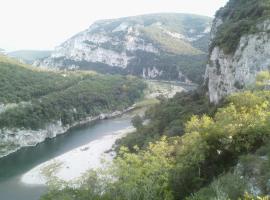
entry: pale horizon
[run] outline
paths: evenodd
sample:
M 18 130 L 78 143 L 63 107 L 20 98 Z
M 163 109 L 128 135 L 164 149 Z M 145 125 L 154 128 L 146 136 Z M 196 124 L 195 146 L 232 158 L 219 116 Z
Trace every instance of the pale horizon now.
M 229 0 L 206 0 L 199 2 L 195 0 L 191 0 L 188 2 L 184 0 L 117 0 L 111 1 L 101 0 L 97 1 L 81 0 L 72 0 L 68 1 L 62 0 L 26 0 L 22 1 L 18 0 L 1 0 L 0 17 L 1 26 L 0 37 L 0 48 L 10 51 L 23 50 L 52 50 L 66 40 L 76 34 L 88 28 L 93 23 L 98 20 L 119 18 L 140 15 L 159 13 L 183 13 L 214 17 L 215 12 Z

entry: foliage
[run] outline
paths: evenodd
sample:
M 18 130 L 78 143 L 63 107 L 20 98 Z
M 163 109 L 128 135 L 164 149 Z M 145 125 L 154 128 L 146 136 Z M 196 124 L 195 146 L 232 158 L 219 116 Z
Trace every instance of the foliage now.
M 221 19 L 224 22 L 219 27 L 214 40 L 211 47 L 218 46 L 222 48 L 226 54 L 233 53 L 237 48 L 241 37 L 246 34 L 250 34 L 258 32 L 257 28 L 257 24 L 261 22 L 265 19 L 270 16 L 270 4 L 268 0 L 230 0 L 225 7 L 221 8 L 216 14 L 216 17 Z
M 186 199 L 190 200 L 201 199 L 231 199 L 244 198 L 243 194 L 247 191 L 248 179 L 234 172 L 228 172 L 239 160 L 244 155 L 253 152 L 263 145 L 267 144 L 270 137 L 270 106 L 269 102 L 270 96 L 270 91 L 248 91 L 230 96 L 226 101 L 215 113 L 210 116 L 206 115 L 193 116 L 185 123 L 184 130 L 184 134 L 179 134 L 180 137 L 173 137 L 165 138 L 159 136 L 165 133 L 166 127 L 170 124 L 170 120 L 174 119 L 179 111 L 174 110 L 184 102 L 184 97 L 190 100 L 190 96 L 186 94 L 182 94 L 180 104 L 177 100 L 177 96 L 167 102 L 162 102 L 159 106 L 159 110 L 157 115 L 151 113 L 152 121 L 138 132 L 130 135 L 136 135 L 143 134 L 141 131 L 151 130 L 149 126 L 158 133 L 159 137 L 154 138 L 159 142 L 151 143 L 142 149 L 135 145 L 137 141 L 140 146 L 148 139 L 144 136 L 140 141 L 136 138 L 131 152 L 125 147 L 120 150 L 118 155 L 108 172 L 114 181 L 107 180 L 108 176 L 97 184 L 102 185 L 102 194 L 96 199 L 113 199 L 112 197 L 125 200 L 168 199 Z M 268 180 L 268 164 L 261 165 L 264 172 L 259 176 L 266 177 L 262 181 Z M 258 150 L 258 155 L 269 151 L 266 148 Z M 187 110 L 187 115 L 191 115 L 191 110 Z M 78 189 L 76 194 L 80 194 L 82 189 Z M 252 164 L 247 170 L 254 168 Z M 248 171 L 243 174 L 251 174 Z M 165 107 L 166 111 L 161 112 Z M 167 122 L 166 119 L 172 117 Z M 270 163 L 267 159 L 266 163 Z
M 68 187 L 60 191 L 54 189 L 40 199 L 44 200 L 67 199 L 73 200 L 77 199 L 88 200 L 112 200 L 116 199 L 123 200 L 171 200 L 173 199 L 171 191 L 169 187 L 169 175 L 170 171 L 174 165 L 173 155 L 174 147 L 177 143 L 177 138 L 173 139 L 162 138 L 160 141 L 149 145 L 147 149 L 141 151 L 137 148 L 137 153 L 131 153 L 125 148 L 121 148 L 120 156 L 116 158 L 113 164 L 107 170 L 99 172 L 99 176 L 94 172 L 90 172 L 89 178 L 85 180 L 80 188 L 76 189 Z
M 133 104 L 135 100 L 141 97 L 145 84 L 139 80 L 133 77 L 109 76 L 92 74 L 88 72 L 68 73 L 58 73 L 43 71 L 35 71 L 26 66 L 22 66 L 18 63 L 4 59 L 0 64 L 0 84 L 4 84 L 0 88 L 1 95 L 0 102 L 5 104 L 12 103 L 18 103 L 0 114 L 0 128 L 24 128 L 37 129 L 42 128 L 51 122 L 60 121 L 65 125 L 70 124 L 90 116 L 96 116 L 104 112 L 108 112 L 119 109 L 123 109 Z
M 17 103 L 23 101 L 29 101 L 34 98 L 38 98 L 53 92 L 61 91 L 69 87 L 77 82 L 81 79 L 81 76 L 68 76 L 66 79 L 61 73 L 47 72 L 38 71 L 38 69 L 30 68 L 29 66 L 23 65 L 15 61 L 16 60 L 9 59 L 3 56 L 0 56 L 0 103 Z
M 146 113 L 146 118 L 150 120 L 150 123 L 146 125 L 139 130 L 135 133 L 127 136 L 117 141 L 118 146 L 125 146 L 132 150 L 135 145 L 142 147 L 146 147 L 150 141 L 154 141 L 158 139 L 163 135 L 172 136 L 179 136 L 183 135 L 184 131 L 184 125 L 187 120 L 194 114 L 201 115 L 207 113 L 214 113 L 215 107 L 210 105 L 206 97 L 202 94 L 196 91 L 186 92 L 176 94 L 172 99 L 164 100 L 159 104 L 149 109 Z
M 220 105 L 218 109 L 208 104 L 204 96 L 196 91 L 174 95 L 176 96 L 170 100 L 160 99 L 161 103 L 152 108 L 146 113 L 146 117 L 150 119 L 150 123 L 141 127 L 134 133 L 119 141 L 118 144 L 123 145 L 118 151 L 118 155 L 112 164 L 107 168 L 98 172 L 96 177 L 100 177 L 99 181 L 91 182 L 87 185 L 95 183 L 102 189 L 90 194 L 98 195 L 96 199 L 112 199 L 116 197 L 125 200 L 167 199 L 172 200 L 176 199 L 199 200 L 210 199 L 214 200 L 245 199 L 270 199 L 267 197 L 259 197 L 253 196 L 256 189 L 256 194 L 267 195 L 270 191 L 269 185 L 270 175 L 269 171 L 270 163 L 270 149 L 269 145 L 270 133 L 270 91 L 253 89 L 252 91 L 239 92 L 231 95 Z M 53 193 L 67 195 L 58 189 L 54 189 L 44 196 L 44 200 L 50 200 L 49 195 Z M 258 76 L 257 81 L 263 82 L 268 81 L 268 74 L 264 73 Z M 76 188 L 76 195 L 84 194 L 84 187 Z M 171 128 L 176 129 L 175 134 L 168 134 Z
M 210 184 L 209 186 L 202 189 L 201 190 L 190 197 L 186 198 L 186 200 L 228 200 L 230 199 L 235 200 L 242 196 L 246 191 L 247 185 L 247 183 L 245 179 L 241 178 L 238 174 L 234 174 L 230 172 L 226 174 L 219 177 Z
M 268 121 L 270 114 L 270 109 L 268 101 L 270 94 L 268 91 L 261 91 L 257 92 L 247 92 L 235 94 L 228 98 L 226 106 L 219 109 L 213 118 L 210 118 L 206 116 L 198 117 L 192 117 L 186 126 L 186 132 L 185 137 L 190 137 L 190 140 L 194 141 L 192 134 L 199 132 L 200 136 L 205 143 L 204 148 L 199 150 L 201 154 L 198 158 L 194 152 L 195 159 L 187 158 L 192 162 L 189 166 L 198 166 L 197 168 L 187 167 L 188 168 L 183 167 L 183 156 L 179 157 L 175 171 L 172 176 L 172 187 L 174 187 L 175 194 L 177 198 L 182 198 L 205 185 L 214 177 L 235 165 L 240 155 L 253 151 L 266 143 L 270 135 L 270 125 Z M 188 149 L 192 152 L 202 145 L 202 141 L 199 145 L 194 145 Z M 215 192 L 207 195 L 214 198 L 219 193 L 216 190 Z M 205 195 L 205 189 L 202 192 L 197 194 L 199 199 L 200 195 Z M 239 194 L 243 194 L 243 190 L 239 190 Z M 227 192 L 226 195 L 233 195 Z M 185 174 L 189 174 L 188 178 Z M 222 187 L 223 191 L 226 187 Z
M 261 72 L 257 75 L 256 80 L 256 88 L 260 90 L 261 88 L 261 90 L 264 89 L 269 89 L 270 81 L 270 72 L 268 71 L 264 71 L 262 72 Z
M 224 200 L 233 199 L 251 199 L 249 200 L 269 199 L 269 197 L 258 197 L 251 195 L 256 189 L 256 194 L 269 194 L 270 189 L 268 182 L 270 178 L 269 167 L 270 169 L 270 164 L 269 160 L 270 156 L 270 149 L 269 142 L 261 147 L 254 153 L 247 154 L 240 157 L 236 166 L 229 172 L 218 177 L 208 186 L 201 189 L 197 192 L 191 196 L 187 198 L 188 200 L 221 199 L 226 199 Z
M 158 70 L 163 71 L 162 75 L 157 78 L 165 80 L 179 80 L 179 71 L 180 71 L 189 78 L 188 79 L 196 83 L 201 83 L 203 80 L 203 76 L 205 69 L 207 58 L 207 54 L 189 55 L 179 55 L 171 53 L 165 52 L 160 53 L 162 54 L 157 55 L 152 53 L 148 53 L 141 51 L 136 51 L 135 58 L 131 60 L 131 62 L 127 68 L 128 73 L 135 75 L 143 74 L 143 69 L 150 66 L 150 69 L 152 69 L 151 66 L 155 66 Z M 180 81 L 185 81 L 184 79 L 180 79 Z
M 140 129 L 143 125 L 143 120 L 141 116 L 137 115 L 131 119 L 133 120 L 131 121 L 133 126 L 137 129 Z
M 260 197 L 258 196 L 251 195 L 247 193 L 244 195 L 244 196 L 243 200 L 269 200 L 270 198 L 269 196 Z

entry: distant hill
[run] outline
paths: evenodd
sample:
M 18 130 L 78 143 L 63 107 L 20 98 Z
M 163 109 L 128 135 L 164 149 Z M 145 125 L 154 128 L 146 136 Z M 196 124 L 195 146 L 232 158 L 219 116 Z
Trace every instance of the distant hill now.
M 145 15 L 108 20 L 97 21 L 86 30 L 77 34 L 56 48 L 50 57 L 34 63 L 38 66 L 62 69 L 81 69 L 94 70 L 104 73 L 110 73 L 131 74 L 141 76 L 145 78 L 175 80 L 199 82 L 202 78 L 206 63 L 210 29 L 212 19 L 208 17 L 188 14 L 178 14 L 173 13 L 169 14 L 157 14 Z
M 17 59 L 26 63 L 31 64 L 36 60 L 39 59 L 43 59 L 49 57 L 51 55 L 52 51 L 48 51 L 32 50 L 20 50 L 18 51 L 9 52 L 8 54 L 9 56 Z M 1 49 L 0 51 L 1 53 Z

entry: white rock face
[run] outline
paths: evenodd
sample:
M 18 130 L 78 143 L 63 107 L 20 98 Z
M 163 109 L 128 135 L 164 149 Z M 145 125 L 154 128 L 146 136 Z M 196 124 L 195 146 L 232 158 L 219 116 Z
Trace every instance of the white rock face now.
M 164 66 L 170 65 L 174 67 L 176 72 L 180 72 L 187 78 L 186 74 L 181 72 L 181 67 L 186 68 L 186 64 L 181 62 L 182 59 L 192 60 L 192 56 L 200 56 L 201 62 L 204 63 L 206 58 L 202 55 L 206 53 L 205 51 L 209 33 L 209 27 L 212 19 L 203 17 L 184 14 L 152 14 L 150 15 L 138 16 L 108 20 L 103 20 L 96 22 L 86 30 L 79 33 L 66 41 L 55 49 L 50 57 L 34 62 L 34 66 L 49 68 L 55 70 L 75 70 L 79 69 L 88 70 L 93 70 L 102 73 L 110 73 L 131 74 L 131 75 L 152 77 L 156 79 L 166 79 L 171 76 L 177 80 L 177 76 L 171 74 L 171 71 L 164 71 Z M 172 47 L 171 49 L 169 43 L 174 43 L 185 46 L 182 48 L 187 50 L 187 51 Z M 198 46 L 196 41 L 202 40 L 205 47 Z M 186 47 L 187 44 L 192 46 L 192 50 Z M 182 23 L 184 28 L 179 28 Z M 191 22 L 195 19 L 195 23 Z M 146 69 L 144 73 L 142 69 Z M 159 72 L 157 74 L 156 68 Z
M 242 36 L 239 45 L 237 49 L 233 55 L 226 55 L 220 47 L 216 46 L 210 54 L 209 64 L 207 66 L 206 73 L 205 77 L 208 82 L 210 101 L 214 103 L 218 103 L 223 97 L 229 94 L 236 92 L 240 90 L 244 87 L 254 83 L 257 74 L 262 71 L 269 70 L 270 64 L 270 36 L 269 32 L 270 28 L 270 21 L 268 20 L 258 26 L 259 31 L 255 34 Z M 220 20 L 216 20 L 216 24 L 212 27 L 212 38 L 214 38 L 219 25 L 222 23 Z
M 144 68 L 143 71 L 143 78 L 154 78 L 158 77 L 162 75 L 163 71 L 159 71 L 156 67 L 151 68 L 153 69 L 149 68 Z
M 3 104 L 0 104 L 0 113 L 1 113 L 5 112 L 6 108 L 7 107 Z
M 88 117 L 83 120 L 80 121 L 70 125 L 66 125 L 64 126 L 60 120 L 53 123 L 49 124 L 43 129 L 38 130 L 22 129 L 0 129 L 0 158 L 8 155 L 18 150 L 23 147 L 30 146 L 34 146 L 42 142 L 47 138 L 53 138 L 60 134 L 64 133 L 72 127 L 76 126 L 80 124 L 84 124 L 88 123 L 92 121 L 115 117 L 120 115 L 133 109 L 135 108 L 132 106 L 122 111 L 115 111 L 111 113 L 104 113 L 94 117 Z
M 102 28 L 97 24 L 95 24 L 88 29 L 78 34 L 65 42 L 61 45 L 55 48 L 55 50 L 50 57 L 40 62 L 35 62 L 34 65 L 39 66 L 57 68 L 64 66 L 63 59 L 78 61 L 86 61 L 96 63 L 102 63 L 114 67 L 126 68 L 130 62 L 133 57 L 130 53 L 140 50 L 147 52 L 158 54 L 159 52 L 157 48 L 151 43 L 146 41 L 142 38 L 140 36 L 139 30 L 140 26 L 129 25 L 128 23 L 122 23 L 108 34 L 108 31 L 102 30 L 97 31 L 98 28 Z M 113 33 L 118 33 L 123 31 L 124 37 L 114 36 Z
M 44 141 L 47 138 L 52 138 L 59 134 L 63 133 L 67 131 L 69 127 L 64 127 L 60 121 L 47 125 L 45 129 L 41 130 L 33 130 L 13 129 L 14 130 L 6 129 L 1 129 L 0 132 L 0 143 L 1 147 L 0 154 L 0 158 L 14 152 L 22 147 L 29 146 L 34 146 L 39 143 Z
M 6 104 L 0 103 L 0 114 L 8 110 L 9 109 L 10 109 L 14 108 L 18 106 L 22 106 L 31 105 L 31 103 L 29 102 L 19 102 L 21 103 L 16 104 L 18 103 L 12 103 Z
M 130 25 L 127 23 L 124 22 L 122 23 L 116 28 L 111 32 L 117 32 L 126 31 L 129 27 Z

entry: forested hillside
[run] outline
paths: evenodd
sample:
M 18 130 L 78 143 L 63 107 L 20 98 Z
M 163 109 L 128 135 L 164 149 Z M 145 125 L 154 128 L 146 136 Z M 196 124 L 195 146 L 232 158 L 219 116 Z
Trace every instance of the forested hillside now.
M 39 70 L 30 67 L 8 58 L 0 56 L 0 138 L 0 157 L 8 154 L 24 146 L 32 145 L 41 142 L 49 137 L 54 137 L 58 134 L 62 133 L 82 120 L 91 119 L 105 113 L 111 113 L 116 110 L 121 111 L 132 105 L 138 99 L 143 95 L 143 91 L 146 86 L 142 81 L 132 77 L 127 77 L 107 75 L 101 75 L 90 72 L 58 72 Z
M 0 128 L 29 128 L 34 129 L 41 128 L 48 123 L 56 120 L 60 120 L 65 124 L 71 124 L 75 121 L 82 119 L 87 116 L 94 116 L 103 112 L 116 110 L 125 108 L 134 103 L 135 99 L 140 97 L 145 86 L 142 82 L 132 77 L 110 76 L 105 76 L 89 73 L 91 72 L 65 73 L 59 73 L 42 71 L 38 71 L 31 69 L 27 66 L 22 66 L 14 61 L 2 57 L 0 63 L 0 87 L 1 93 L 0 102 L 5 105 L 12 103 L 16 103 L 0 114 Z

